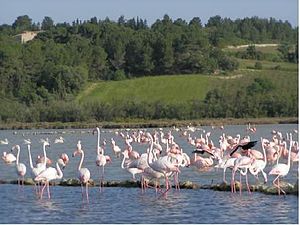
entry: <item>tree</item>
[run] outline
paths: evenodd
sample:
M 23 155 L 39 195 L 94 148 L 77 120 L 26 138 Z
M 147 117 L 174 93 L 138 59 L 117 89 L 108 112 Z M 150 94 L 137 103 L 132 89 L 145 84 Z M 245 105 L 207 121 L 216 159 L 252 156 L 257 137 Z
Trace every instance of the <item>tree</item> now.
M 54 25 L 54 23 L 51 17 L 46 16 L 46 18 L 45 16 L 42 22 L 42 30 L 50 30 Z
M 17 18 L 12 25 L 13 28 L 19 32 L 27 30 L 31 30 L 32 23 L 32 19 L 27 15 L 25 15 L 21 16 L 17 17 Z

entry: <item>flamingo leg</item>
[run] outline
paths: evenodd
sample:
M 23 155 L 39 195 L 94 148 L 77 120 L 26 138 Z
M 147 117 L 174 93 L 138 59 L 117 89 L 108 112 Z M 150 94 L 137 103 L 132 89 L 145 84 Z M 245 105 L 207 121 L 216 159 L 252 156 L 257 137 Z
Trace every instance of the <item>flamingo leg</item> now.
M 49 181 L 48 180 L 47 185 L 48 199 L 50 199 L 51 198 L 50 193 Z
M 240 187 L 239 185 L 240 196 L 242 193 L 242 185 L 241 176 L 242 176 L 240 171 Z
M 101 188 L 102 179 L 101 174 L 100 165 L 99 167 L 99 191 L 101 192 L 102 191 Z
M 86 198 L 88 203 L 89 203 L 89 199 L 88 188 L 88 181 L 86 184 Z
M 278 195 L 280 195 L 280 191 L 279 182 L 279 174 L 273 181 L 274 186 L 277 187 L 278 191 Z M 276 185 L 276 180 L 278 180 L 278 185 Z
M 251 193 L 251 191 L 249 186 L 247 172 L 245 176 L 246 176 L 246 181 L 247 189 L 250 195 Z
M 41 198 L 42 200 L 43 196 L 44 190 L 46 186 L 47 182 L 46 184 L 46 181 L 41 191 L 40 199 Z
M 83 183 L 81 183 L 81 190 L 82 196 L 82 200 L 84 199 L 84 195 L 83 192 L 84 194 L 83 187 Z

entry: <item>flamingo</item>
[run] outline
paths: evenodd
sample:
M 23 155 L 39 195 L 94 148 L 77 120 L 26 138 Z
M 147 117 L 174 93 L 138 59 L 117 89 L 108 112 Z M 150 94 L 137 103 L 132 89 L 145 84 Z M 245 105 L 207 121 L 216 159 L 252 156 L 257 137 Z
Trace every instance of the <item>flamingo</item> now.
M 45 170 L 46 170 L 46 161 L 42 162 L 37 164 L 36 167 L 33 166 L 32 159 L 31 155 L 30 142 L 26 142 L 28 143 L 27 146 L 28 150 L 29 160 L 31 171 L 31 175 L 33 180 L 42 172 Z M 46 146 L 50 146 L 51 145 L 47 142 L 44 142 L 43 144 L 43 148 L 44 158 L 48 158 L 46 156 Z M 36 194 L 37 192 L 37 187 L 36 189 Z M 36 188 L 36 184 L 35 182 L 35 186 Z
M 63 170 L 69 162 L 69 158 L 67 154 L 66 153 L 62 153 L 59 158 L 58 161 L 59 165 L 63 166 L 62 167 Z
M 118 159 L 120 156 L 121 152 L 121 148 L 117 145 L 116 144 L 113 138 L 111 138 L 112 149 L 114 153 L 117 157 Z
M 290 142 L 288 156 L 288 160 L 287 164 L 281 163 L 276 164 L 271 170 L 269 173 L 269 175 L 276 175 L 276 177 L 273 181 L 274 186 L 278 188 L 278 194 L 279 196 L 281 192 L 285 195 L 286 195 L 285 191 L 280 187 L 279 178 L 287 175 L 290 169 L 290 160 L 291 156 L 292 140 L 292 134 L 290 134 Z M 276 186 L 276 182 L 277 180 L 277 184 Z
M 16 165 L 16 170 L 18 177 L 18 187 L 20 187 L 20 179 L 22 179 L 22 186 L 24 186 L 24 178 L 26 174 L 26 168 L 25 164 L 19 162 L 20 148 L 20 146 L 19 145 L 15 145 L 13 146 L 11 151 L 17 150 Z
M 128 150 L 124 150 L 126 151 L 122 152 L 123 156 L 123 161 L 122 159 L 121 167 L 122 169 L 126 169 L 128 172 L 132 174 L 133 181 L 134 180 L 136 180 L 135 175 L 143 172 L 143 171 L 145 167 L 139 168 L 139 165 L 138 165 L 140 161 L 145 159 L 144 154 L 142 154 L 143 157 L 138 158 L 140 159 L 135 160 L 131 160 L 129 159 Z M 126 160 L 127 158 L 127 162 Z M 125 163 L 126 161 L 126 165 Z
M 49 182 L 56 179 L 62 179 L 63 175 L 63 174 L 59 166 L 59 164 L 60 163 L 56 162 L 56 167 L 57 168 L 49 167 L 40 173 L 34 180 L 34 181 L 39 182 L 44 182 L 44 185 L 41 191 L 40 197 L 42 200 L 44 190 L 47 185 L 48 199 L 52 198 L 51 197 L 50 192 Z
M 240 174 L 240 195 L 242 190 L 241 175 L 247 176 L 246 177 L 246 183 L 248 192 L 251 193 L 248 182 L 248 178 L 247 174 L 248 170 L 251 165 L 251 164 L 256 160 L 247 156 L 242 156 L 238 158 L 234 161 L 234 166 L 232 171 L 231 188 L 231 192 L 236 192 L 235 190 L 235 186 L 234 182 L 235 176 L 236 171 L 239 170 Z M 242 171 L 242 169 L 245 169 L 245 171 Z
M 57 143 L 55 144 L 60 143 L 64 143 L 64 139 L 61 135 L 60 137 L 55 139 L 54 143 Z
M 264 171 L 264 167 L 265 168 L 267 164 L 267 160 L 266 151 L 264 147 L 263 138 L 261 138 L 262 147 L 264 156 L 263 160 L 261 159 L 256 159 L 252 164 L 250 168 L 249 166 L 249 171 L 252 175 L 256 176 L 260 172 L 262 173 L 264 178 L 264 182 L 267 183 L 267 175 Z
M 82 198 L 83 200 L 83 194 L 84 196 L 83 189 L 83 185 L 85 185 L 86 199 L 88 203 L 89 201 L 88 188 L 88 184 L 90 177 L 90 171 L 86 168 L 82 168 L 82 164 L 84 159 L 84 153 L 83 149 L 75 149 L 77 150 L 73 153 L 73 157 L 74 157 L 81 154 L 81 158 L 79 163 L 78 166 L 78 178 L 80 181 L 81 182 Z
M 149 166 L 150 167 L 154 170 L 158 172 L 163 173 L 165 178 L 166 188 L 165 192 L 162 194 L 166 194 L 169 190 L 170 189 L 169 184 L 168 176 L 170 172 L 180 172 L 180 171 L 177 165 L 170 162 L 169 160 L 170 156 L 167 156 L 169 155 L 157 159 L 157 160 L 150 162 L 150 153 L 154 154 L 153 153 L 153 139 L 151 134 L 149 133 L 147 133 L 147 135 L 150 139 L 150 143 L 151 143 L 150 149 L 148 153 L 148 157 L 147 161 Z
M 105 184 L 103 183 L 104 179 L 104 168 L 107 162 L 111 162 L 111 158 L 107 155 L 104 155 L 104 149 L 100 147 L 100 128 L 98 127 L 97 126 L 95 130 L 93 130 L 93 135 L 96 130 L 97 134 L 97 145 L 96 149 L 97 155 L 96 160 L 96 164 L 99 168 L 100 180 L 100 184 L 99 188 L 101 192 L 102 189 L 101 186 Z M 100 167 L 102 167 L 102 172 L 100 172 Z
M 5 140 L 0 140 L 0 144 L 8 145 L 7 144 L 9 143 L 7 138 L 3 139 Z
M 11 153 L 3 152 L 3 156 L 2 157 L 3 161 L 7 164 L 11 164 L 16 161 L 16 157 Z

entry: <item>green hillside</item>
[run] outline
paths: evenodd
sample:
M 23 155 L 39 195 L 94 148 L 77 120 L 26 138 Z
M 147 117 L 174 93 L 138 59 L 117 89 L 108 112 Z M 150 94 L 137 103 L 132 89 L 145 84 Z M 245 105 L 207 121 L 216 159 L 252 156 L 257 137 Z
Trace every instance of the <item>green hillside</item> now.
M 183 102 L 192 99 L 204 99 L 207 92 L 215 86 L 220 83 L 218 79 L 210 76 L 188 75 L 176 75 L 172 76 L 160 76 L 146 77 L 120 81 L 112 81 L 87 84 L 87 89 L 80 93 L 77 99 L 80 102 L 94 101 L 107 102 L 122 101 L 127 100 L 152 102 L 161 101 L 167 103 Z
M 264 78 L 269 80 L 274 86 L 273 92 L 278 93 L 283 92 L 287 93 L 297 91 L 298 77 L 296 69 L 293 64 L 291 64 L 292 68 L 287 67 L 294 71 L 270 70 L 249 70 L 244 69 L 233 72 L 229 75 L 226 76 L 222 75 L 182 75 L 164 76 L 146 77 L 120 81 L 112 81 L 93 83 L 89 83 L 84 91 L 82 91 L 77 97 L 78 103 L 99 102 L 112 103 L 121 101 L 150 102 L 148 103 L 160 101 L 169 104 L 176 103 L 180 103 L 195 99 L 199 100 L 203 100 L 208 92 L 209 91 L 215 88 L 234 93 L 239 87 L 246 87 L 251 84 L 255 78 Z M 255 62 L 254 61 L 246 60 L 247 64 L 253 66 Z M 269 63 L 264 66 L 269 68 L 275 65 Z

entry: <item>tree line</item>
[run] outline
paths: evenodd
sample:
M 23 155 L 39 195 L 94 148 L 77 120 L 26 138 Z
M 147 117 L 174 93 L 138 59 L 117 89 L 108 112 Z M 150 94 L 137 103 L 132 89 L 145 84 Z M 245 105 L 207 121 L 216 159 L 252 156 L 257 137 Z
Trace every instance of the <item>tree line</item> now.
M 23 117 L 16 113 L 15 120 L 35 121 L 68 120 L 61 118 L 63 114 L 71 120 L 83 120 L 89 117 L 93 117 L 93 109 L 98 110 L 100 117 L 95 115 L 96 119 L 105 119 L 132 117 L 158 118 L 163 117 L 186 118 L 191 117 L 216 116 L 207 112 L 192 113 L 199 103 L 192 102 L 185 106 L 190 112 L 181 112 L 179 106 L 166 105 L 162 106 L 158 103 L 150 106 L 144 103 L 123 103 L 122 114 L 118 115 L 111 113 L 116 106 L 103 104 L 84 107 L 78 105 L 78 111 L 74 107 L 74 98 L 78 92 L 84 88 L 85 84 L 89 81 L 129 79 L 135 77 L 171 74 L 190 74 L 194 73 L 205 74 L 233 71 L 238 68 L 238 63 L 235 58 L 222 51 L 221 47 L 234 44 L 252 43 L 263 43 L 267 42 L 297 44 L 297 28 L 293 28 L 288 22 L 274 19 L 263 19 L 256 17 L 232 20 L 218 16 L 211 17 L 204 26 L 198 16 L 188 22 L 180 18 L 173 20 L 167 15 L 148 26 L 147 21 L 140 18 L 133 18 L 128 20 L 121 16 L 117 21 L 113 21 L 108 18 L 100 20 L 95 17 L 85 21 L 76 20 L 71 23 L 56 23 L 49 17 L 45 17 L 41 23 L 32 23 L 30 16 L 24 15 L 17 18 L 12 25 L 2 24 L 0 30 L 0 97 L 16 100 L 15 106 L 11 104 L 11 110 L 1 109 L 1 119 L 5 120 L 10 118 L 8 110 L 12 116 L 15 114 L 10 111 L 20 103 L 24 109 Z M 35 39 L 24 44 L 17 42 L 12 36 L 28 30 L 42 30 Z M 58 110 L 54 115 L 48 114 L 54 109 Z M 230 116 L 240 116 L 231 110 Z M 283 54 L 282 59 L 286 61 L 290 58 Z M 210 104 L 210 99 L 200 104 Z M 218 116 L 229 116 L 221 112 Z M 288 50 L 284 49 L 286 54 L 290 54 Z M 66 101 L 73 102 L 69 106 Z M 288 116 L 293 113 L 283 113 Z M 58 113 L 62 109 L 67 111 Z M 41 110 L 48 109 L 47 113 Z

